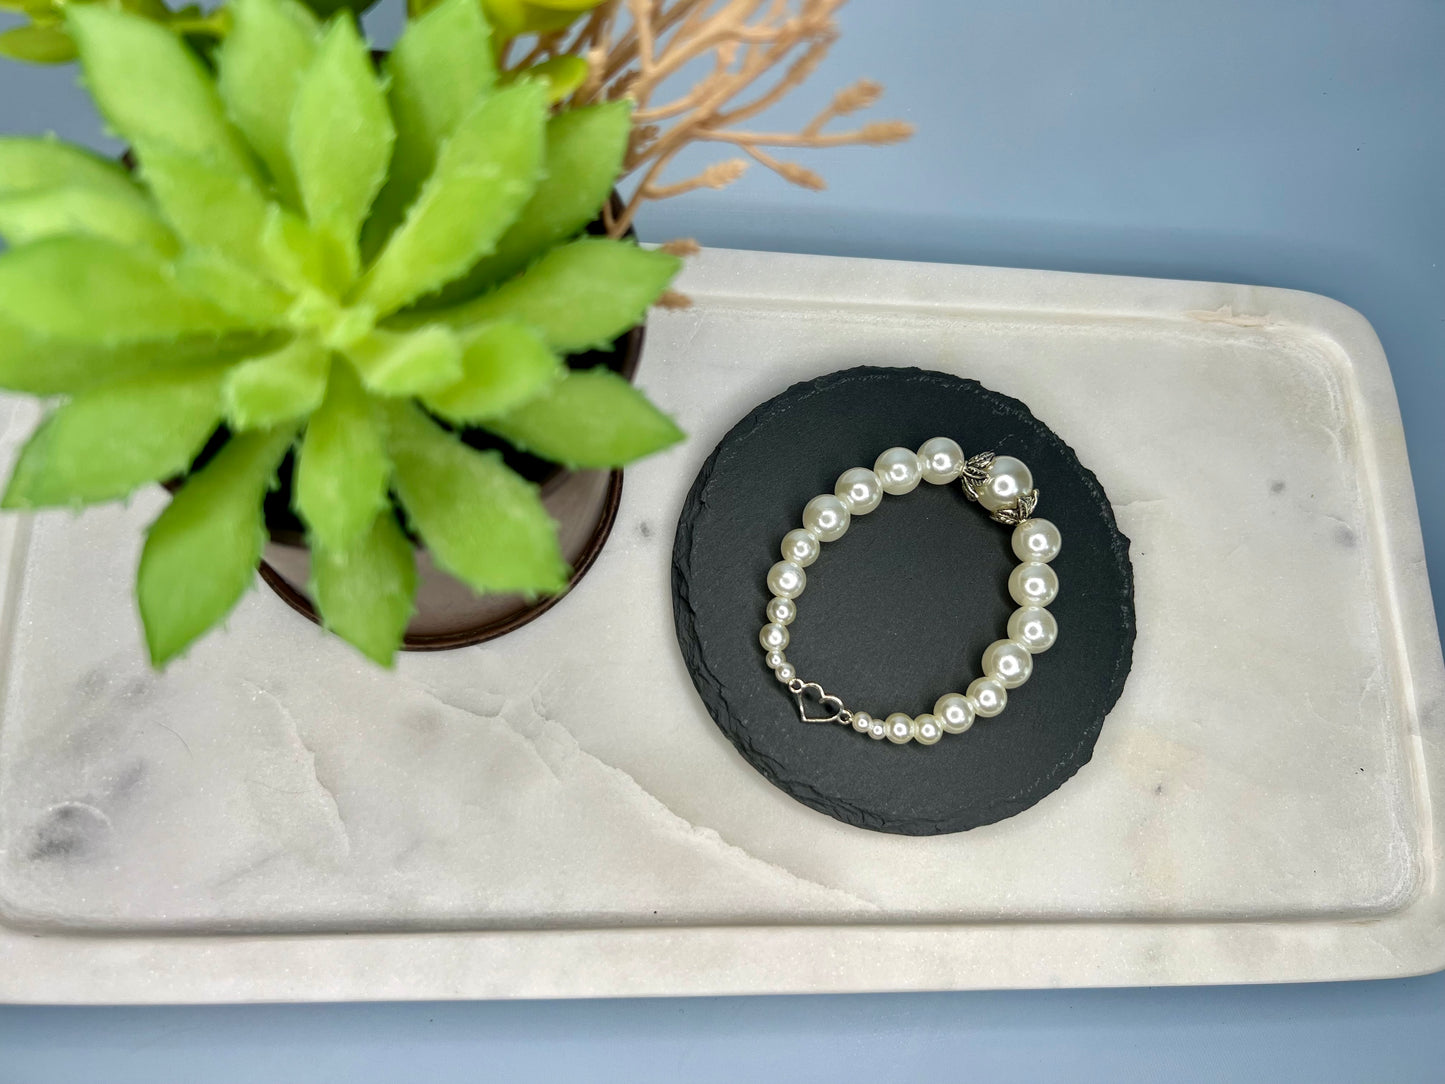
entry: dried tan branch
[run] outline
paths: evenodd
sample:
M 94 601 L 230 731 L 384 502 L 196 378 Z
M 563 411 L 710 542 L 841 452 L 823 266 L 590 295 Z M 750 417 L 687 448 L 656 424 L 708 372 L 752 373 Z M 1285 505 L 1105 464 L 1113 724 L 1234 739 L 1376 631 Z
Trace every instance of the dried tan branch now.
M 695 137 L 701 140 L 728 142 L 743 146 L 765 145 L 818 148 L 860 144 L 883 145 L 904 141 L 914 133 L 913 125 L 902 121 L 874 122 L 853 131 L 810 135 L 802 133 L 764 133 L 723 130 L 705 130 Z
M 684 310 L 692 307 L 693 303 L 691 298 L 677 291 L 669 289 L 664 291 L 655 303 L 657 307 L 668 310 Z
M 693 238 L 679 238 L 663 243 L 657 247 L 661 251 L 682 258 L 694 256 L 701 252 L 701 245 Z
M 746 146 L 742 148 L 753 158 L 791 183 L 815 191 L 820 191 L 826 189 L 826 183 L 820 175 L 796 163 L 779 160 L 767 154 L 755 146 Z
M 707 167 L 694 177 L 665 186 L 645 186 L 641 191 L 641 198 L 647 200 L 659 200 L 669 198 L 702 188 L 721 189 L 734 182 L 745 173 L 749 165 L 745 160 L 735 158 L 715 163 Z

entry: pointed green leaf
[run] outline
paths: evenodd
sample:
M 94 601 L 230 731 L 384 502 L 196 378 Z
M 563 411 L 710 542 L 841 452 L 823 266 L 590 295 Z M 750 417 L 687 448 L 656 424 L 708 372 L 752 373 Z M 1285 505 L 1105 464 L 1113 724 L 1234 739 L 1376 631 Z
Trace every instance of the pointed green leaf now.
M 436 302 L 442 306 L 474 297 L 490 286 L 517 273 L 547 249 L 573 237 L 597 217 L 618 178 L 630 131 L 631 103 L 620 101 L 561 112 L 548 121 L 545 152 L 546 174 L 514 222 L 497 244 L 496 251 L 476 264 L 464 277 L 446 287 Z
M 106 240 L 81 236 L 52 237 L 0 255 L 0 316 L 37 333 L 63 339 L 103 343 L 164 338 L 194 332 L 224 330 L 242 327 L 245 322 L 203 298 L 183 291 L 166 268 L 153 256 Z
M 254 271 L 265 271 L 268 263 L 261 242 L 272 206 L 249 178 L 211 162 L 161 144 L 141 144 L 138 148 L 140 171 L 163 214 L 182 238 L 196 248 L 216 251 L 235 263 Z
M 259 240 L 265 264 L 277 280 L 298 293 L 313 289 L 335 298 L 350 284 L 354 274 L 354 252 L 330 234 L 316 230 L 295 215 L 272 204 Z
M 413 612 L 417 578 L 413 548 L 388 507 L 379 514 L 370 528 L 345 550 L 335 551 L 318 547 L 312 548 L 312 589 L 318 609 L 327 628 L 342 637 L 379 665 L 391 667 Z
M 255 172 L 249 152 L 227 120 L 214 84 L 194 54 L 174 33 L 152 21 L 100 4 L 68 4 L 67 27 L 78 43 L 86 84 L 105 118 L 120 136 L 133 144 L 168 144 L 185 153 L 216 162 L 222 169 L 250 176 Z
M 545 104 L 543 90 L 536 84 L 519 84 L 484 99 L 462 121 L 440 152 L 435 170 L 363 280 L 357 296 L 384 316 L 451 281 L 489 252 L 531 194 L 542 169 Z
M 289 123 L 301 78 L 312 62 L 320 27 L 308 9 L 290 0 L 235 0 L 229 5 L 234 25 L 218 52 L 218 88 L 232 119 L 266 165 L 283 199 L 295 207 L 301 204 L 288 148 Z
M 461 345 L 455 333 L 442 326 L 425 326 L 414 331 L 397 333 L 377 329 L 343 350 L 355 366 L 365 386 L 381 395 L 393 396 L 416 395 L 452 385 L 462 377 Z
M 391 466 L 385 450 L 383 434 L 372 408 L 372 404 L 349 365 L 335 362 L 322 406 L 310 419 L 301 446 L 295 478 L 295 507 L 318 546 L 337 552 L 346 552 L 386 505 Z
M 545 345 L 537 334 L 525 326 L 514 322 L 501 321 L 475 330 L 462 337 L 462 378 L 454 384 L 422 397 L 426 406 L 436 414 L 458 424 L 469 424 L 502 414 L 533 398 L 564 374 L 565 368 L 560 358 Z
M 298 337 L 277 351 L 243 362 L 227 372 L 224 388 L 224 401 L 227 420 L 233 430 L 242 431 L 268 427 L 308 416 L 319 407 L 325 394 L 330 361 L 330 353 L 312 338 Z
M 216 428 L 221 414 L 221 369 L 209 369 L 193 372 L 164 374 L 113 384 L 78 396 L 49 413 L 23 449 L 3 499 L 4 508 L 35 508 L 95 503 L 124 497 L 140 485 L 182 474 Z
M 416 316 L 460 328 L 479 322 L 511 317 L 536 329 L 553 349 L 570 353 L 608 345 L 621 334 L 641 322 L 647 310 L 681 268 L 681 260 L 666 253 L 641 249 L 631 243 L 588 237 L 551 250 L 524 273 L 472 301 L 447 309 L 439 309 Z
M 275 283 L 232 262 L 215 250 L 189 249 L 172 265 L 176 282 L 181 289 L 207 299 L 238 318 L 260 326 L 281 328 L 285 326 L 292 303 L 291 297 Z
M 419 533 L 435 564 L 480 592 L 555 593 L 565 588 L 569 572 L 559 549 L 555 528 L 535 488 L 503 464 L 500 454 L 476 452 L 439 427 L 410 402 L 388 403 L 388 447 L 394 466 L 394 485 L 412 526 Z
M 177 656 L 213 626 L 223 621 L 252 582 L 266 537 L 261 501 L 295 435 L 290 427 L 233 436 L 215 459 L 188 480 L 148 530 L 137 577 L 137 597 L 152 663 L 158 668 Z
M 656 408 L 639 390 L 611 370 L 600 367 L 589 370 L 569 372 L 563 379 L 503 417 L 486 422 L 486 427 L 517 447 L 569 467 L 596 468 L 621 466 L 656 452 L 681 440 L 685 436 L 672 420 Z
M 572 95 L 585 81 L 591 68 L 585 58 L 573 55 L 565 55 L 552 58 L 509 73 L 508 83 L 520 79 L 536 79 L 547 83 L 549 104 L 555 104 Z
M 332 21 L 319 44 L 314 61 L 301 80 L 291 118 L 288 146 L 303 204 L 312 224 L 330 230 L 336 238 L 354 247 L 364 219 L 385 178 L 394 138 L 392 121 L 367 48 L 349 14 Z
M 476 0 L 448 0 L 408 23 L 385 65 L 390 79 L 388 99 L 396 125 L 396 140 L 389 177 L 364 230 L 363 253 L 372 257 L 401 219 L 435 165 L 438 151 L 462 119 L 491 88 L 497 75 L 488 30 Z
M 103 189 L 122 197 L 142 195 L 140 190 L 120 165 L 84 149 L 51 137 L 23 137 L 0 137 L 0 194 L 18 194 L 69 186 Z
M 136 245 L 162 256 L 172 256 L 179 250 L 176 238 L 137 191 L 121 196 L 109 189 L 78 186 L 67 186 L 15 195 L 0 196 L 0 233 L 11 246 L 23 245 L 46 237 L 81 234 L 109 239 L 124 245 Z
M 56 25 L 45 26 L 32 24 L 13 27 L 0 34 L 0 56 L 35 63 L 65 63 L 75 59 L 77 54 L 74 42 L 64 29 Z

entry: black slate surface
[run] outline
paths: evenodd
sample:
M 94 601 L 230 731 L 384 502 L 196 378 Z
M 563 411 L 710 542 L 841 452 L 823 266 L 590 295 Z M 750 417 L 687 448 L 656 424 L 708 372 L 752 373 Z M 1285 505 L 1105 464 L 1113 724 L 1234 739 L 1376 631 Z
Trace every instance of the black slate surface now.
M 673 554 L 674 613 L 679 644 L 696 687 L 714 720 L 748 762 L 782 790 L 814 809 L 861 828 L 913 836 L 955 832 L 999 821 L 1028 808 L 1062 785 L 1090 759 L 1097 736 L 1129 673 L 1135 629 L 1129 542 L 1118 530 L 1105 492 L 1071 449 L 1020 402 L 949 374 L 912 369 L 859 367 L 795 385 L 754 410 L 727 434 L 704 464 L 681 511 Z M 1041 496 L 1037 514 L 1059 525 L 1064 549 L 1053 563 L 1062 587 L 1051 609 L 1060 624 L 1059 641 L 1036 659 L 1032 678 L 1009 695 L 1007 710 L 931 747 L 882 743 L 838 724 L 801 724 L 792 696 L 765 666 L 757 637 L 769 597 L 764 578 L 809 498 L 832 489 L 837 475 L 895 445 L 915 448 L 934 435 L 952 436 L 969 456 L 984 450 L 1019 456 L 1031 467 Z M 1005 581 L 1014 563 L 1009 532 L 964 498 L 960 485 L 922 485 L 908 496 L 888 496 L 810 566 L 787 654 L 804 680 L 818 682 L 856 711 L 924 713 L 943 692 L 962 691 L 978 673 L 982 649 L 1003 635 L 1012 608 Z

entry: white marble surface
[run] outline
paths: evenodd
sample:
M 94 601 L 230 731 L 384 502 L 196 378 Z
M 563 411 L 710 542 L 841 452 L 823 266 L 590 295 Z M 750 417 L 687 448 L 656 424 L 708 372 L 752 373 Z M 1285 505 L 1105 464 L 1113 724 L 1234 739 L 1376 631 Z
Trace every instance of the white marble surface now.
M 602 558 L 572 597 L 539 621 L 489 646 L 404 658 L 395 674 L 375 670 L 258 587 L 219 634 L 161 676 L 146 670 L 129 595 L 140 530 L 160 502 L 0 523 L 10 571 L 4 602 L 5 691 L 0 726 L 0 998 L 65 1001 L 566 995 L 1319 979 L 1425 971 L 1445 963 L 1440 861 L 1442 667 L 1398 416 L 1384 356 L 1363 318 L 1323 297 L 1247 287 L 710 251 L 686 272 L 694 309 L 653 317 L 641 381 L 691 434 L 682 448 L 629 470 L 619 521 Z M 1097 471 L 1133 544 L 1139 627 L 1133 674 L 1089 765 L 1054 795 L 1015 819 L 958 836 L 910 840 L 851 829 L 796 804 L 756 775 L 719 735 L 694 695 L 673 640 L 667 565 L 677 508 L 711 445 L 753 405 L 799 379 L 860 363 L 917 365 L 965 374 L 1025 401 Z M 24 433 L 29 408 L 7 405 L 6 448 Z

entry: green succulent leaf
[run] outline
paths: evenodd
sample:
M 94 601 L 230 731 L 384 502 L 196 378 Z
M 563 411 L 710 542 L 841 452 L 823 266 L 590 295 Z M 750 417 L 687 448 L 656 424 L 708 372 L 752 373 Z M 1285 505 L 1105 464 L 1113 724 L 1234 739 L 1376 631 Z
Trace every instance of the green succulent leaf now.
M 1 504 L 8 509 L 82 505 L 122 498 L 141 485 L 183 473 L 218 425 L 221 412 L 221 370 L 213 368 L 190 372 L 161 374 L 113 384 L 80 395 L 56 408 L 45 418 L 22 451 Z
M 548 104 L 556 104 L 573 94 L 585 81 L 590 69 L 588 62 L 583 57 L 567 55 L 555 57 L 509 73 L 507 81 L 512 82 L 521 79 L 534 79 L 544 81 L 548 87 Z
M 384 316 L 435 290 L 461 274 L 491 250 L 531 194 L 541 173 L 546 109 L 543 91 L 537 84 L 521 84 L 498 92 L 480 102 L 459 124 L 438 155 L 436 168 L 399 226 L 363 279 L 356 297 Z
M 325 627 L 342 637 L 379 665 L 391 667 L 413 612 L 417 578 L 413 549 L 389 507 L 378 514 L 371 526 L 346 549 L 337 551 L 315 546 L 312 552 L 312 590 Z
M 47 238 L 0 255 L 0 317 L 43 336 L 105 344 L 176 337 L 189 333 L 238 329 L 247 322 L 204 298 L 182 290 L 166 267 L 150 254 L 103 239 L 80 236 Z
M 324 401 L 310 420 L 301 445 L 295 477 L 295 508 L 305 523 L 318 547 L 338 553 L 348 551 L 386 505 L 391 465 L 385 449 L 384 436 L 371 402 L 348 364 L 334 362 Z
M 498 242 L 494 253 L 478 262 L 465 276 L 444 289 L 436 304 L 445 306 L 477 295 L 485 289 L 519 272 L 548 248 L 573 237 L 595 219 L 617 180 L 631 129 L 631 106 L 626 100 L 562 111 L 548 122 L 545 144 L 546 173 L 511 227 Z
M 328 17 L 341 10 L 349 10 L 359 16 L 374 6 L 377 0 L 304 0 L 306 6 L 322 18 Z
M 536 489 L 504 465 L 499 454 L 477 452 L 442 430 L 414 404 L 398 402 L 388 404 L 388 447 L 394 466 L 394 485 L 412 526 L 419 533 L 435 564 L 480 592 L 556 593 L 566 587 L 568 570 L 559 548 L 555 530 Z
M 75 59 L 77 52 L 74 42 L 64 29 L 57 25 L 40 25 L 33 24 L 13 27 L 0 34 L 0 56 L 28 62 L 52 64 L 65 63 Z
M 337 297 L 350 283 L 354 270 L 354 253 L 348 245 L 329 233 L 312 229 L 309 224 L 279 206 L 272 205 L 261 233 L 260 244 L 266 265 L 276 279 L 298 293 L 318 291 L 329 297 Z
M 465 425 L 501 415 L 534 397 L 563 375 L 565 367 L 561 359 L 529 328 L 516 322 L 501 321 L 471 331 L 462 338 L 462 378 L 454 384 L 422 397 L 422 401 L 434 413 L 452 422 Z
M 451 330 L 438 324 L 407 332 L 397 333 L 378 329 L 345 348 L 345 353 L 357 370 L 365 386 L 380 395 L 391 396 L 414 395 L 436 390 L 453 384 L 463 376 L 461 343 Z
M 75 186 L 103 190 L 120 197 L 141 195 L 140 189 L 120 165 L 81 148 L 50 137 L 23 137 L 0 137 L 0 194 L 16 194 L 47 191 L 55 188 Z
M 264 428 L 309 416 L 320 406 L 325 395 L 330 361 L 330 353 L 313 338 L 302 336 L 273 352 L 244 362 L 230 369 L 225 378 L 224 394 L 226 416 L 232 430 L 243 431 Z
M 562 29 L 574 22 L 581 14 L 599 5 L 603 0 L 480 0 L 489 21 L 497 30 L 499 36 L 505 40 L 527 33 L 546 33 Z
M 291 297 L 275 283 L 236 264 L 215 250 L 189 249 L 172 264 L 175 280 L 181 289 L 207 299 L 238 318 L 263 326 L 280 328 L 285 325 L 292 303 Z
M 120 136 L 135 145 L 168 144 L 189 155 L 214 161 L 221 169 L 252 177 L 255 167 L 245 146 L 227 120 L 214 84 L 192 51 L 170 30 L 147 19 L 97 3 L 67 5 L 67 27 L 77 41 L 86 82 L 102 114 Z
M 266 166 L 282 196 L 290 205 L 300 207 L 300 198 L 288 148 L 289 124 L 301 80 L 314 56 L 320 26 L 307 8 L 290 0 L 233 0 L 229 7 L 234 24 L 218 53 L 218 85 L 229 114 Z
M 168 227 L 155 214 L 148 203 L 135 190 L 121 196 L 111 189 L 73 185 L 11 195 L 0 195 L 0 234 L 14 247 L 48 237 L 81 234 L 108 239 L 122 244 L 143 247 L 162 257 L 174 256 L 178 250 L 177 240 Z
M 187 649 L 191 643 L 225 618 L 252 582 L 266 537 L 261 501 L 294 437 L 294 429 L 284 428 L 233 436 L 214 459 L 188 480 L 148 530 L 138 570 L 137 597 L 152 664 L 160 667 Z
M 389 177 L 363 233 L 363 252 L 369 259 L 379 250 L 435 167 L 438 151 L 463 118 L 491 88 L 497 78 L 488 29 L 476 0 L 448 0 L 409 23 L 385 63 L 390 81 L 388 99 L 397 130 Z
M 545 391 L 504 416 L 487 422 L 486 427 L 521 449 L 573 468 L 595 468 L 623 466 L 679 442 L 684 435 L 672 420 L 655 407 L 639 390 L 613 371 L 600 367 L 584 371 L 571 371 Z
M 395 135 L 384 94 L 375 76 L 367 46 L 361 38 L 350 15 L 342 15 L 330 23 L 317 48 L 315 59 L 300 81 L 291 118 L 288 145 L 301 196 L 309 220 L 354 250 L 363 221 L 384 181 Z
M 667 253 L 640 249 L 630 242 L 585 238 L 550 250 L 524 273 L 468 303 L 425 313 L 425 319 L 463 328 L 478 322 L 511 317 L 536 329 L 553 349 L 569 353 L 607 346 L 622 333 L 641 322 L 647 310 L 680 270 L 681 260 Z

